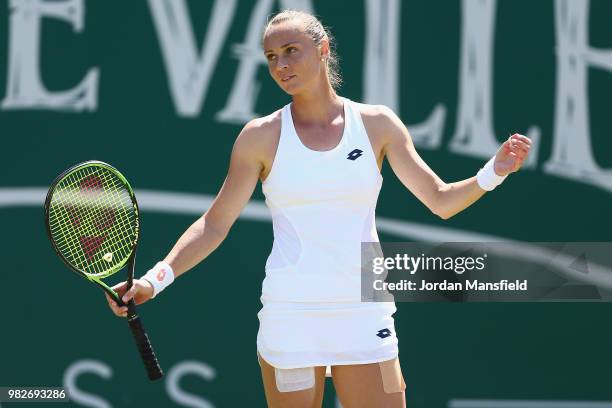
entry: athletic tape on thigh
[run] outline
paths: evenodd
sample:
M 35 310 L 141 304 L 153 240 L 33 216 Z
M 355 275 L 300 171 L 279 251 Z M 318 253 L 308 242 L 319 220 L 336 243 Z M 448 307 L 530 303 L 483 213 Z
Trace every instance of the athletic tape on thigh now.
M 382 378 L 383 388 L 385 393 L 392 393 L 404 391 L 406 387 L 401 371 L 400 363 L 397 357 L 391 360 L 380 362 L 379 363 Z
M 332 377 L 331 366 L 329 365 L 327 365 L 326 368 L 325 377 L 333 378 Z
M 290 392 L 308 389 L 314 387 L 315 383 L 315 374 L 314 367 L 304 367 L 306 368 L 284 369 L 275 368 L 275 378 L 277 387 L 280 392 Z

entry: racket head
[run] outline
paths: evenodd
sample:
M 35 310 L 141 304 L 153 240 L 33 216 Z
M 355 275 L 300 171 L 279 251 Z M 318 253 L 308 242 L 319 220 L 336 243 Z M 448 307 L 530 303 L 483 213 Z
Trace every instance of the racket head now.
M 56 253 L 68 267 L 91 281 L 96 282 L 116 298 L 116 294 L 100 281 L 122 269 L 128 262 L 133 261 L 140 234 L 139 210 L 134 192 L 126 178 L 115 168 L 107 163 L 92 160 L 75 165 L 64 171 L 55 179 L 50 188 L 45 201 L 45 222 L 47 233 Z M 133 268 L 129 267 L 128 275 L 133 273 Z

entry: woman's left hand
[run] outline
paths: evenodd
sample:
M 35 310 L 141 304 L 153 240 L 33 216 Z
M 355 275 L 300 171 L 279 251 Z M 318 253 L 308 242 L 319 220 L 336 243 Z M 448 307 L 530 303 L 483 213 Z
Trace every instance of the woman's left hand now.
M 500 176 L 504 176 L 519 170 L 527 156 L 530 150 L 532 142 L 528 137 L 518 134 L 512 134 L 502 145 L 496 154 L 495 158 L 494 167 L 495 173 Z

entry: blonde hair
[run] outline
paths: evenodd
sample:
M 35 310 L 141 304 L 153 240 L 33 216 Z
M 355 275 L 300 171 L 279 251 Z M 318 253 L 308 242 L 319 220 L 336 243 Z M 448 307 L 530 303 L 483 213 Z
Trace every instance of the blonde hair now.
M 323 39 L 327 39 L 329 46 L 329 54 L 326 60 L 327 75 L 332 88 L 337 89 L 342 83 L 342 78 L 339 69 L 339 59 L 335 50 L 335 40 L 318 18 L 306 12 L 295 10 L 283 10 L 270 18 L 264 30 L 263 34 L 264 38 L 266 33 L 272 26 L 288 21 L 297 20 L 304 24 L 304 31 L 313 41 L 316 46 L 320 46 Z

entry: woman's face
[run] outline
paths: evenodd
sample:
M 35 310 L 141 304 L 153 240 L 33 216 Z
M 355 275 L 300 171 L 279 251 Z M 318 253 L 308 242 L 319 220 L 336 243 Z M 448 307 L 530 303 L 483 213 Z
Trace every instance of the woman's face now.
M 268 63 L 268 68 L 272 77 L 281 88 L 290 95 L 294 95 L 306 89 L 315 86 L 325 73 L 321 59 L 321 52 L 310 37 L 303 31 L 300 22 L 291 20 L 272 26 L 266 33 L 264 39 L 264 53 Z

